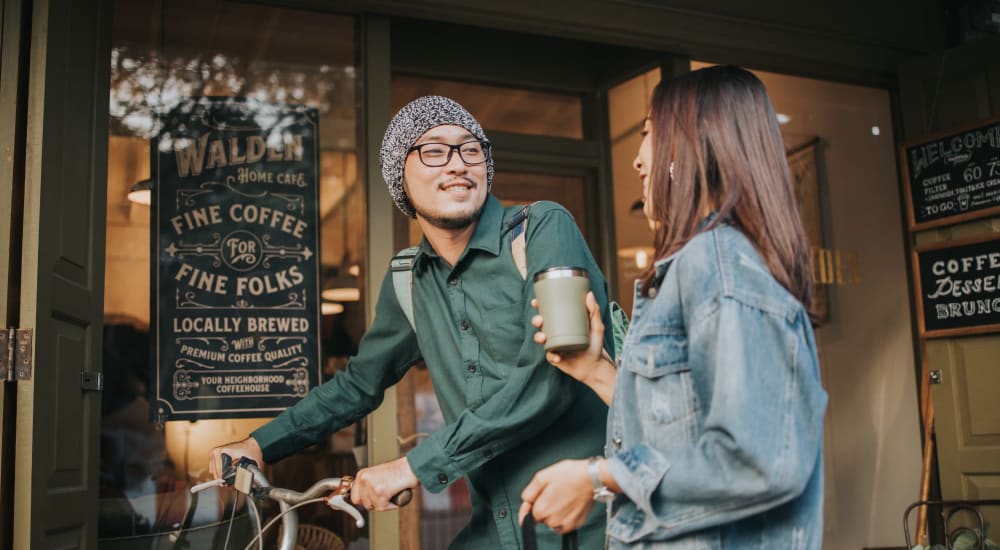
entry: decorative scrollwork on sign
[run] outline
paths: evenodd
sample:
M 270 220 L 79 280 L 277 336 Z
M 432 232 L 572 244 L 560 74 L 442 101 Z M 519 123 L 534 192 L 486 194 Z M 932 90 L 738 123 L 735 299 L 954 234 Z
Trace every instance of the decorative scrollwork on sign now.
M 267 268 L 270 267 L 270 260 L 275 258 L 288 259 L 294 259 L 299 262 L 308 261 L 315 253 L 307 246 L 300 243 L 293 246 L 288 246 L 272 245 L 270 235 L 265 234 L 261 237 L 263 253 L 263 260 L 261 265 Z
M 266 344 L 271 343 L 276 347 L 284 344 L 288 342 L 293 342 L 306 343 L 307 341 L 306 337 L 294 336 L 266 336 L 258 338 L 259 340 L 257 348 L 261 351 L 265 351 L 267 348 Z
M 301 293 L 295 292 L 291 292 L 286 295 L 287 299 L 284 303 L 271 306 L 263 306 L 252 303 L 244 298 L 239 298 L 229 305 L 219 305 L 215 306 L 207 305 L 196 300 L 196 294 L 192 291 L 188 291 L 184 292 L 182 300 L 180 290 L 176 290 L 176 297 L 177 309 L 196 309 L 219 310 L 228 310 L 232 309 L 241 310 L 302 310 L 306 309 L 306 292 L 304 289 Z
M 174 374 L 173 392 L 176 399 L 181 400 L 187 400 L 192 398 L 191 392 L 201 386 L 200 383 L 192 380 L 191 374 L 187 371 L 181 370 L 177 370 Z
M 213 266 L 217 267 L 221 266 L 221 251 L 222 237 L 217 233 L 213 233 L 211 242 L 205 243 L 186 243 L 180 239 L 177 244 L 172 242 L 163 250 L 169 255 L 179 259 L 183 259 L 188 256 L 205 256 L 213 258 Z
M 286 203 L 286 209 L 292 211 L 298 211 L 301 215 L 304 211 L 305 203 L 302 196 L 280 193 L 271 193 L 271 196 L 277 198 L 284 200 Z M 300 187 L 303 187 L 308 184 L 304 181 L 300 184 L 296 184 Z
M 294 395 L 299 396 L 304 396 L 309 392 L 308 373 L 305 368 L 297 368 L 293 370 L 291 379 L 286 382 L 293 390 Z
M 307 359 L 303 357 L 295 357 L 285 362 L 273 365 L 273 369 L 280 369 L 289 367 L 293 366 L 298 367 L 303 367 L 308 365 Z
M 192 367 L 210 370 L 214 369 L 215 367 L 201 363 L 197 361 L 191 359 L 185 358 L 181 358 L 176 361 L 175 365 L 177 368 Z

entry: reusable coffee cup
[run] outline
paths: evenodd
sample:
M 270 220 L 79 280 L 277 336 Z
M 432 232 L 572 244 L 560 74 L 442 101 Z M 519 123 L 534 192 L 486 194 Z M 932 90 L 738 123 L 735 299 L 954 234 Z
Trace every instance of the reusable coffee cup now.
M 586 295 L 590 288 L 588 275 L 585 269 L 574 267 L 553 267 L 536 274 L 534 278 L 534 287 L 540 313 L 543 318 L 543 331 L 546 337 L 545 351 L 575 351 L 587 348 L 589 344 L 589 316 L 585 303 Z

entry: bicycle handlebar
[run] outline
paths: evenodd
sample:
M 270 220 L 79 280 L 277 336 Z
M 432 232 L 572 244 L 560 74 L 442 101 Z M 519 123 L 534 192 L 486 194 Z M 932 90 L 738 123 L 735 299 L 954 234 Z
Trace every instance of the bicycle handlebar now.
M 282 520 L 283 530 L 280 548 L 290 550 L 295 547 L 298 524 L 298 517 L 292 506 L 329 495 L 321 500 L 332 509 L 347 513 L 354 519 L 357 527 L 364 527 L 365 521 L 361 513 L 349 500 L 350 491 L 353 484 L 353 476 L 321 479 L 302 492 L 272 486 L 254 460 L 242 458 L 234 465 L 229 455 L 223 453 L 223 477 L 192 486 L 190 492 L 194 495 L 208 488 L 231 484 L 241 492 L 260 498 L 270 498 L 278 503 Z M 407 505 L 413 498 L 413 490 L 405 489 L 389 499 L 391 503 L 400 507 Z M 240 469 L 250 473 L 249 487 L 236 487 L 236 485 L 245 483 L 246 479 L 241 480 Z

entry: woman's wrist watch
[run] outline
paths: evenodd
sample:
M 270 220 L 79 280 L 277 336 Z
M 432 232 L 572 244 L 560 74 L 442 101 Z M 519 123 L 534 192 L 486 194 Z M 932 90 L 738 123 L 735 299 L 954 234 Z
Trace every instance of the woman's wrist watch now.
M 615 494 L 606 487 L 602 482 L 600 478 L 600 470 L 599 465 L 600 457 L 594 456 L 588 459 L 587 469 L 593 485 L 593 500 L 599 502 L 608 503 L 615 499 Z

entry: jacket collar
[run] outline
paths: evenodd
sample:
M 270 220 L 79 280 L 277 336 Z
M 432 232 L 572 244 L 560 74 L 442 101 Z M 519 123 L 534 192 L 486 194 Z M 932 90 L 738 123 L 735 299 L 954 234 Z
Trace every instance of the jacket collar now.
M 653 286 L 658 286 L 664 277 L 669 266 L 673 259 L 680 250 L 664 258 L 658 260 L 654 262 L 654 271 Z M 715 220 L 719 217 L 717 211 L 712 211 L 701 220 L 698 225 L 695 233 L 696 235 L 704 231 Z M 719 221 L 718 225 L 730 224 L 731 217 L 727 217 Z

